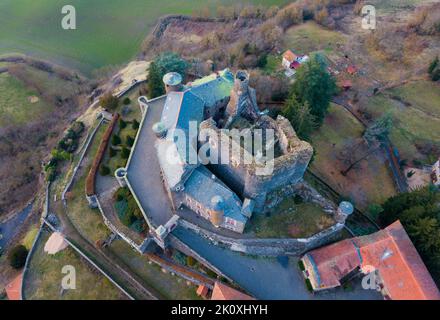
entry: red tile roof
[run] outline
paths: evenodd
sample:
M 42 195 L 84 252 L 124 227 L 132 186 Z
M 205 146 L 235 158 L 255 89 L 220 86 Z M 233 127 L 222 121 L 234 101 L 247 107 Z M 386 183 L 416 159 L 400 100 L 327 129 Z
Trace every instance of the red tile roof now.
M 347 72 L 352 75 L 356 73 L 357 71 L 357 70 L 356 66 L 351 65 L 347 68 Z
M 294 69 L 296 69 L 300 67 L 302 65 L 297 61 L 293 61 L 292 63 L 291 61 L 290 67 Z
M 287 61 L 292 62 L 296 60 L 297 56 L 297 55 L 294 54 L 291 50 L 287 50 L 283 55 L 283 59 L 284 57 Z
M 21 300 L 21 286 L 22 282 L 23 274 L 21 273 L 10 283 L 5 288 L 7 296 L 9 300 Z
M 306 255 L 314 266 L 317 271 L 317 276 L 318 286 L 325 288 L 332 288 L 341 285 L 340 280 L 341 279 L 356 268 L 360 266 L 361 260 L 351 239 L 347 239 L 337 243 L 311 251 Z
M 312 258 L 318 271 L 317 275 L 321 286 L 332 287 L 339 284 L 339 280 L 358 266 L 365 270 L 370 269 L 377 270 L 389 297 L 396 300 L 403 300 L 440 299 L 440 293 L 432 278 L 400 222 L 400 220 L 380 231 L 370 235 L 345 240 L 326 247 L 311 251 L 307 255 Z
M 207 298 L 208 292 L 209 290 L 207 286 L 203 285 L 199 285 L 199 286 L 196 292 L 197 295 L 203 298 Z
M 220 282 L 215 282 L 211 298 L 211 300 L 255 300 L 254 298 L 243 293 L 230 287 L 225 285 Z

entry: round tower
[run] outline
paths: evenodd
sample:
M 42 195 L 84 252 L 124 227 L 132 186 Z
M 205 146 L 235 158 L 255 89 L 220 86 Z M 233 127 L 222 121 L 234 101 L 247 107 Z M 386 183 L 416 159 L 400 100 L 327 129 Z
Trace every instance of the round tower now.
M 337 222 L 339 223 L 343 223 L 346 221 L 347 217 L 351 215 L 354 211 L 354 205 L 347 201 L 342 201 L 339 205 L 338 209 L 337 210 L 336 217 L 335 217 Z
M 175 72 L 171 72 L 164 75 L 163 80 L 165 87 L 166 93 L 178 91 L 181 91 L 182 87 L 182 77 L 179 73 Z
M 212 224 L 216 227 L 220 227 L 223 221 L 224 215 L 224 199 L 220 196 L 213 196 L 211 200 L 211 206 L 212 208 L 210 214 L 210 219 Z
M 115 172 L 115 176 L 118 182 L 121 187 L 125 187 L 127 184 L 125 179 L 126 175 L 126 169 L 121 167 L 122 168 L 118 168 Z
M 167 133 L 167 130 L 165 126 L 162 122 L 156 122 L 152 127 L 152 129 L 155 134 L 157 138 L 161 139 L 165 137 Z

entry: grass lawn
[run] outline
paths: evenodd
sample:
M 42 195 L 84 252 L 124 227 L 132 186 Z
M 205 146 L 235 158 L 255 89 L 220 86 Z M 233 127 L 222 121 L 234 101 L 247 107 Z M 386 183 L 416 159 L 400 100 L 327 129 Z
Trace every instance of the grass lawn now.
M 28 250 L 30 250 L 35 239 L 37 235 L 39 229 L 39 225 L 33 225 L 23 238 L 22 243 Z
M 80 257 L 74 250 L 69 247 L 62 251 L 54 255 L 48 255 L 43 249 L 46 242 L 50 235 L 46 230 L 40 238 L 30 264 L 30 268 L 25 279 L 25 298 L 32 300 L 111 300 L 127 299 L 125 295 L 105 277 L 85 260 Z M 67 265 L 72 265 L 76 271 L 76 289 L 63 291 L 61 287 L 61 282 L 65 274 L 62 273 L 62 268 Z
M 315 159 L 309 167 L 313 172 L 322 178 L 337 191 L 344 196 L 351 199 L 361 209 L 366 209 L 370 203 L 381 203 L 390 196 L 395 194 L 395 188 L 393 179 L 386 164 L 378 154 L 373 154 L 368 157 L 366 161 L 361 161 L 361 168 L 350 171 L 346 177 L 339 172 L 347 167 L 337 158 L 343 147 L 346 140 L 352 138 L 360 138 L 363 133 L 363 126 L 347 111 L 341 107 L 332 104 L 322 127 L 312 134 L 312 145 L 316 151 Z
M 250 222 L 248 232 L 253 232 L 258 238 L 307 238 L 333 225 L 335 221 L 319 207 L 311 203 L 307 203 L 295 204 L 292 197 L 285 199 L 272 210 L 269 218 L 265 215 L 261 214 L 253 216 Z
M 2 24 L 0 31 L 0 53 L 20 52 L 30 54 L 78 69 L 87 74 L 101 67 L 122 64 L 134 57 L 139 50 L 143 40 L 154 26 L 159 17 L 166 14 L 191 14 L 205 7 L 209 7 L 214 15 L 216 5 L 223 4 L 250 3 L 268 5 L 266 6 L 287 4 L 288 0 L 246 0 L 242 1 L 222 0 L 207 0 L 202 3 L 198 0 L 187 0 L 183 1 L 165 0 L 159 4 L 152 0 L 132 0 L 128 2 L 120 0 L 77 0 L 72 3 L 64 1 L 44 0 L 35 1 L 31 0 L 2 0 L 0 4 L 0 20 Z M 61 26 L 62 17 L 61 8 L 67 4 L 73 4 L 76 10 L 77 24 L 77 30 L 64 30 Z
M 440 86 L 430 81 L 421 81 L 411 83 L 388 91 L 386 95 L 382 94 L 369 99 L 367 109 L 374 117 L 378 117 L 387 112 L 391 112 L 394 119 L 394 128 L 390 136 L 393 143 L 398 149 L 402 159 L 412 160 L 417 159 L 428 164 L 432 164 L 436 155 L 428 156 L 422 154 L 416 149 L 416 144 L 422 144 L 432 142 L 440 146 Z
M 18 125 L 25 124 L 30 121 L 35 121 L 49 113 L 53 110 L 54 107 L 42 100 L 34 90 L 30 90 L 20 81 L 7 73 L 2 73 L 0 76 L 0 127 L 3 127 L 7 125 Z M 31 96 L 36 96 L 39 100 L 33 104 L 30 100 Z
M 99 146 L 102 137 L 108 125 L 102 125 L 98 130 L 88 152 L 82 164 L 83 170 L 79 172 L 69 193 L 67 203 L 68 208 L 67 213 L 74 224 L 83 236 L 94 242 L 98 240 L 106 238 L 110 232 L 103 222 L 100 212 L 96 209 L 90 209 L 87 201 L 85 197 L 85 181 L 91 166 L 91 164 Z
M 162 272 L 160 267 L 153 263 L 149 265 L 149 259 L 134 251 L 128 244 L 121 240 L 114 240 L 109 248 L 109 249 L 119 257 L 147 283 L 168 299 L 187 300 L 201 299 L 196 294 L 197 287 L 193 285 L 188 286 L 185 280 L 177 276 L 172 276 L 171 274 Z
M 286 49 L 290 49 L 294 52 L 300 54 L 308 54 L 314 51 L 319 51 L 323 50 L 327 52 L 331 52 L 337 48 L 337 44 L 343 44 L 346 40 L 344 36 L 340 33 L 326 29 L 311 21 L 306 22 L 306 23 L 289 28 L 284 35 L 284 45 Z

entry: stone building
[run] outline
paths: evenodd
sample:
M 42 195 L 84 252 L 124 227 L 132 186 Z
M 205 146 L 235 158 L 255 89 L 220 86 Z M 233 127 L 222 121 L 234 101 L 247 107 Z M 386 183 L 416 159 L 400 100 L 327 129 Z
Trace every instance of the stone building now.
M 247 222 L 254 210 L 262 210 L 267 193 L 286 184 L 293 184 L 301 180 L 313 153 L 312 146 L 298 138 L 288 120 L 280 116 L 275 120 L 261 113 L 257 104 L 255 90 L 249 86 L 249 77 L 246 71 L 239 71 L 236 75 L 227 69 L 183 85 L 181 76 L 175 73 L 166 74 L 163 78 L 167 92 L 160 121 L 151 128 L 157 137 L 155 145 L 164 185 L 174 210 L 184 207 L 188 208 L 212 223 L 215 227 L 219 227 L 242 233 Z M 238 123 L 247 123 L 242 129 L 256 138 L 258 135 L 266 148 L 259 152 L 255 152 L 254 148 L 248 148 L 228 135 L 224 129 L 234 129 Z M 239 155 L 228 152 L 229 160 L 226 164 L 206 163 L 199 155 L 202 149 L 213 159 L 217 158 L 213 154 L 222 155 L 222 146 L 215 143 L 214 135 L 231 142 L 233 150 L 239 150 Z M 142 96 L 139 100 L 142 113 L 148 109 L 148 99 Z M 264 161 L 271 152 L 277 156 L 272 160 L 269 172 L 264 172 L 268 162 Z M 246 154 L 251 161 L 244 163 L 240 158 L 240 154 Z M 273 140 L 269 139 L 269 130 L 274 132 Z M 210 131 L 210 136 L 205 134 Z

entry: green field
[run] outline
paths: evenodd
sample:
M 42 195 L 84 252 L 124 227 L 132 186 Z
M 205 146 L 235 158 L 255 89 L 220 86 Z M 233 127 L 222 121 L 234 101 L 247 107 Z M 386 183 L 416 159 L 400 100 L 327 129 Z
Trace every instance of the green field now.
M 113 300 L 128 299 L 125 295 L 105 277 L 86 261 L 81 258 L 74 250 L 69 247 L 54 255 L 49 255 L 43 251 L 44 246 L 50 235 L 51 234 L 45 230 L 37 243 L 37 246 L 29 266 L 29 271 L 24 281 L 25 295 L 26 299 L 35 300 Z M 76 271 L 76 289 L 72 290 L 62 290 L 61 285 L 62 278 L 66 275 L 62 273 L 62 268 L 67 265 L 72 265 Z
M 32 55 L 78 69 L 88 75 L 94 70 L 107 66 L 123 64 L 132 58 L 139 52 L 141 43 L 155 24 L 159 17 L 166 14 L 191 14 L 205 7 L 211 8 L 211 13 L 215 15 L 215 6 L 221 4 L 236 4 L 241 1 L 223 0 L 209 0 L 205 1 L 195 0 L 178 1 L 174 0 L 164 0 L 159 3 L 153 0 L 132 0 L 128 1 L 116 0 L 77 0 L 73 2 L 64 0 L 1 0 L 0 5 L 0 54 L 16 52 Z M 61 9 L 66 4 L 72 4 L 76 7 L 77 25 L 77 30 L 62 30 L 61 25 L 62 16 Z M 246 0 L 240 2 L 267 5 L 283 5 L 288 0 Z
M 325 50 L 323 51 L 330 52 L 337 49 L 337 43 L 341 44 L 345 43 L 346 39 L 342 34 L 335 31 L 331 31 L 320 26 L 311 20 L 306 23 L 289 28 L 285 33 L 283 41 L 286 49 L 290 49 L 299 54 L 310 54 L 311 52 Z
M 50 111 L 53 107 L 46 103 L 40 98 L 38 102 L 32 104 L 29 99 L 32 96 L 38 96 L 34 90 L 27 89 L 23 83 L 7 73 L 4 73 L 0 75 L 0 127 L 8 125 L 19 125 L 26 124 L 31 119 L 35 121 L 40 117 Z
M 323 125 L 312 135 L 312 145 L 316 151 L 315 159 L 309 167 L 311 171 L 321 177 L 343 196 L 351 199 L 359 209 L 366 209 L 370 203 L 381 203 L 390 196 L 395 194 L 394 182 L 387 166 L 383 159 L 376 154 L 370 155 L 367 160 L 362 162 L 360 168 L 352 170 L 347 176 L 343 176 L 340 171 L 348 167 L 339 160 L 339 155 L 348 139 L 361 139 L 364 129 L 361 123 L 342 107 L 332 104 Z
M 409 160 L 417 159 L 427 163 L 433 162 L 432 157 L 420 154 L 415 144 L 435 143 L 440 146 L 440 86 L 430 81 L 419 81 L 410 83 L 400 87 L 387 91 L 385 95 L 383 94 L 370 98 L 368 104 L 367 109 L 375 118 L 381 115 L 385 112 L 391 112 L 394 119 L 394 128 L 391 133 L 390 138 L 399 151 L 401 158 Z

